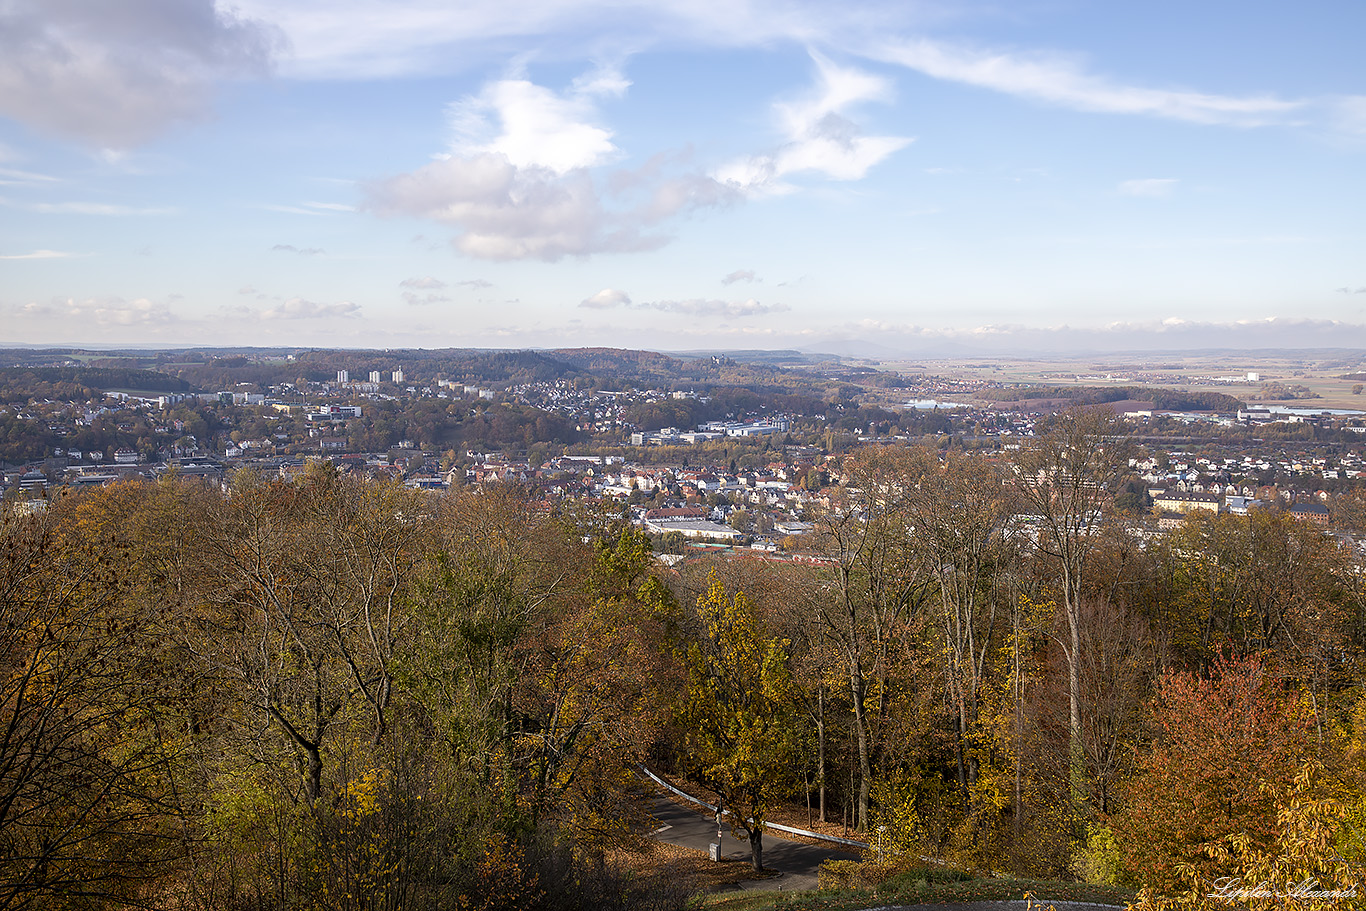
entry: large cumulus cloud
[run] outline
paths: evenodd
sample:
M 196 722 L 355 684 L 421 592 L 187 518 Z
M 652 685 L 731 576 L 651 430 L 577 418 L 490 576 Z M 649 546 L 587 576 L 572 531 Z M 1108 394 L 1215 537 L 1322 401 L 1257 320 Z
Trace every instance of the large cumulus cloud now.
M 106 148 L 123 149 L 143 143 L 176 122 L 197 120 L 207 114 L 215 80 L 264 72 L 280 39 L 277 30 L 219 9 L 213 0 L 119 0 L 115 3 L 86 0 L 5 0 L 0 3 L 0 113 L 43 132 Z

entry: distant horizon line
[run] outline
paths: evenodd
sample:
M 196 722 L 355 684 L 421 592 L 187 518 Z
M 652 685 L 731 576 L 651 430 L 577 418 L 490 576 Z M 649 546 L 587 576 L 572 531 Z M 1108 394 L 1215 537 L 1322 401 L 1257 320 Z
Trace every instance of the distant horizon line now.
M 12 343 L 0 344 L 0 351 L 26 351 L 130 353 L 209 351 L 255 352 L 296 352 L 319 351 L 359 352 L 439 352 L 446 351 L 493 352 L 540 352 L 597 350 L 645 352 L 678 358 L 744 355 L 773 356 L 787 354 L 843 360 L 878 361 L 907 359 L 956 360 L 966 357 L 987 359 L 1086 358 L 1101 356 L 1228 355 L 1321 354 L 1366 354 L 1366 346 L 1289 345 L 1248 347 L 1240 346 L 1219 346 L 1152 348 L 1093 348 L 1070 350 L 1054 350 L 1023 348 L 1015 350 L 960 350 L 938 353 L 926 351 L 887 351 L 876 354 L 839 353 L 815 347 L 807 348 L 784 346 L 772 348 L 750 347 L 737 348 L 709 347 L 678 349 L 622 345 L 515 345 L 493 346 L 465 345 L 366 347 L 361 346 L 304 344 L 263 345 L 170 343 L 146 343 L 135 345 L 108 343 Z

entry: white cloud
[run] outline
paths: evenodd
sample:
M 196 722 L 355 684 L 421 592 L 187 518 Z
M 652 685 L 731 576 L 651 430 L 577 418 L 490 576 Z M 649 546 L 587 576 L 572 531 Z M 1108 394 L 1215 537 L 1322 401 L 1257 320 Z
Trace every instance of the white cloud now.
M 259 207 L 267 211 L 277 212 L 286 214 L 305 215 L 314 216 L 322 213 L 299 206 L 286 205 L 280 204 L 264 204 Z
M 594 309 L 608 309 L 620 306 L 631 306 L 631 298 L 626 292 L 616 289 L 606 288 L 580 302 L 579 307 Z
M 287 244 L 276 244 L 271 248 L 272 252 L 284 252 L 293 253 L 304 256 L 311 256 L 322 255 L 326 253 L 325 249 L 313 247 L 299 248 L 293 245 Z
M 315 216 L 332 214 L 338 212 L 355 212 L 355 206 L 333 203 L 306 202 L 301 205 L 265 204 L 260 206 L 263 210 L 292 214 Z
M 406 279 L 400 282 L 400 287 L 422 290 L 442 289 L 446 287 L 446 283 L 434 277 L 428 276 L 424 277 L 415 277 Z
M 447 283 L 431 276 L 407 278 L 400 282 L 400 287 L 411 289 L 401 293 L 401 297 L 408 305 L 419 306 L 450 302 L 451 298 L 437 292 L 447 287 Z M 416 292 L 427 291 L 425 295 Z
M 47 303 L 30 302 L 15 308 L 14 313 L 17 317 L 71 324 L 93 324 L 102 328 L 126 326 L 153 327 L 177 321 L 167 304 L 143 298 L 129 300 L 112 296 L 79 300 L 74 298 L 55 299 Z
M 310 77 L 348 79 L 417 74 L 448 74 L 475 63 L 504 58 L 510 47 L 524 47 L 531 38 L 542 54 L 566 58 L 607 54 L 622 56 L 660 45 L 742 47 L 767 46 L 777 42 L 841 44 L 853 34 L 885 34 L 888 28 L 903 26 L 924 16 L 922 4 L 879 2 L 850 6 L 812 0 L 522 0 L 514 5 L 498 0 L 462 0 L 455 16 L 448 0 L 292 0 L 287 5 L 274 0 L 235 0 L 239 9 L 277 24 L 289 37 L 294 53 L 283 65 Z
M 745 300 L 708 300 L 700 298 L 693 298 L 686 300 L 644 300 L 638 303 L 632 302 L 630 295 L 615 288 L 603 288 L 594 295 L 579 302 L 579 306 L 592 310 L 615 310 L 617 306 L 629 310 L 653 310 L 659 313 L 682 313 L 688 316 L 723 317 L 732 318 L 765 316 L 770 313 L 783 313 L 789 309 L 785 303 L 760 303 L 753 298 Z
M 640 250 L 659 246 L 662 240 L 644 238 L 627 226 L 615 231 L 588 174 L 580 170 L 561 177 L 545 169 L 518 169 L 503 156 L 488 154 L 470 158 L 450 158 L 430 163 L 412 172 L 382 182 L 371 187 L 371 208 L 379 215 L 406 215 L 429 219 L 464 230 L 452 241 L 457 249 L 473 257 L 496 260 L 536 259 L 555 261 L 569 255 Z
M 1170 196 L 1179 181 L 1175 179 L 1165 178 L 1149 178 L 1145 179 L 1134 179 L 1122 181 L 1116 188 L 1121 195 L 1140 197 L 1163 197 Z
M 478 95 L 468 97 L 450 107 L 450 115 L 457 134 L 453 152 L 462 159 L 490 155 L 503 155 L 514 167 L 545 169 L 561 176 L 576 169 L 596 166 L 618 158 L 621 151 L 611 142 L 612 131 L 593 123 L 598 114 L 590 98 L 603 92 L 595 80 L 562 95 L 523 79 L 509 79 L 488 83 Z
M 106 216 L 157 216 L 177 214 L 178 210 L 173 207 L 140 207 L 123 205 L 85 202 L 66 202 L 62 203 L 34 203 L 21 206 L 27 210 L 42 214 L 72 214 Z M 3 201 L 8 205 L 15 205 L 8 201 Z
M 1346 96 L 1330 99 L 1328 104 L 1332 125 L 1338 132 L 1357 138 L 1366 137 L 1366 95 Z
M 408 304 L 414 306 L 423 306 L 451 302 L 451 298 L 433 292 L 425 295 L 421 295 L 411 291 L 406 291 L 401 293 L 401 298 Z
M 574 93 L 584 96 L 600 95 L 621 98 L 632 84 L 616 65 L 604 64 L 597 69 L 576 78 L 573 82 Z
M 57 182 L 58 178 L 41 173 L 17 169 L 0 167 L 0 186 L 29 186 Z M 0 161 L 4 161 L 4 156 L 0 153 Z
M 58 0 L 8 0 L 0 6 L 0 113 L 45 132 L 109 148 L 126 148 L 145 142 L 173 123 L 200 119 L 206 115 L 213 79 L 264 72 L 278 40 L 275 30 L 217 9 L 213 0 L 121 0 L 117 3 Z
M 864 102 L 891 100 L 891 86 L 885 79 L 853 68 L 842 67 L 812 50 L 811 55 L 817 70 L 817 85 L 813 94 L 803 100 L 775 104 L 776 115 L 787 140 L 777 151 L 728 163 L 716 172 L 717 179 L 754 195 L 792 192 L 793 187 L 782 180 L 785 176 L 812 171 L 837 181 L 861 180 L 873 166 L 915 141 L 909 137 L 862 135 L 857 125 L 844 115 L 848 109 Z
M 1085 71 L 1075 60 L 1057 55 L 1027 55 L 965 47 L 921 38 L 882 43 L 870 56 L 907 67 L 937 79 L 959 82 L 1083 111 L 1147 115 L 1210 124 L 1224 124 L 1247 127 L 1286 122 L 1289 117 L 1306 106 L 1306 102 L 1280 99 L 1269 95 L 1235 96 L 1123 85 Z
M 653 310 L 691 315 L 720 316 L 730 318 L 757 316 L 787 311 L 791 308 L 784 304 L 764 304 L 752 298 L 742 301 L 732 301 L 693 299 L 676 301 L 666 300 L 637 304 L 636 309 Z
M 609 199 L 604 200 L 590 171 L 615 159 L 619 154 L 608 130 L 595 124 L 596 111 L 583 88 L 562 96 L 523 80 L 502 80 L 453 107 L 457 136 L 455 151 L 413 171 L 370 185 L 368 208 L 381 216 L 409 216 L 433 220 L 461 230 L 452 242 L 458 251 L 474 257 L 495 260 L 539 259 L 547 261 L 606 252 L 632 252 L 659 248 L 671 238 L 647 230 L 682 212 L 729 202 L 735 193 L 702 175 L 664 176 L 658 167 L 647 173 L 617 175 L 607 181 Z M 601 80 L 589 80 L 593 92 L 601 92 Z
M 753 270 L 737 270 L 728 274 L 720 280 L 723 285 L 730 285 L 742 281 L 749 283 L 760 281 Z
M 765 315 L 770 313 L 787 312 L 790 308 L 784 304 L 764 304 L 753 298 L 741 301 L 727 301 L 711 299 L 663 300 L 639 304 L 636 309 L 678 313 L 688 315 L 718 316 L 734 318 Z
M 70 252 L 41 249 L 25 254 L 0 255 L 0 260 L 35 260 L 69 258 L 78 255 Z
M 1210 348 L 1274 348 L 1359 347 L 1366 345 L 1366 326 L 1334 320 L 1273 317 L 1218 322 L 1172 317 L 1149 321 L 1121 321 L 1099 326 L 1074 325 L 1032 326 L 1017 324 L 990 324 L 964 328 L 940 328 L 870 319 L 847 323 L 811 351 L 838 340 L 851 350 L 870 343 L 882 351 L 906 354 L 998 354 L 1040 352 L 1098 353 L 1143 350 L 1180 350 Z
M 631 310 L 733 318 L 756 316 L 788 311 L 789 307 L 783 304 L 764 304 L 753 298 L 741 301 L 727 301 L 712 299 L 662 300 L 635 303 L 626 292 L 607 287 L 581 302 L 578 307 L 590 309 L 613 309 L 620 307 Z
M 360 315 L 360 308 L 358 304 L 348 301 L 326 304 L 295 297 L 284 301 L 277 306 L 264 309 L 257 314 L 261 320 L 282 320 L 356 317 Z

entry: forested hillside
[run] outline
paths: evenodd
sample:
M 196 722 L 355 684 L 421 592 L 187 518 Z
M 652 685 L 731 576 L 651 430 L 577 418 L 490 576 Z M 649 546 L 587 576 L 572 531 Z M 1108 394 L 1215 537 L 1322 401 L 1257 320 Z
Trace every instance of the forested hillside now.
M 1210 391 L 1182 390 L 1148 386 L 1114 386 L 1100 387 L 1078 386 L 1020 386 L 984 389 L 977 393 L 977 397 L 995 402 L 1020 402 L 1042 399 L 1060 399 L 1076 405 L 1091 405 L 1130 400 L 1150 402 L 1152 408 L 1158 410 L 1235 412 L 1244 407 L 1245 403 L 1231 395 Z
M 1275 512 L 1191 519 L 1166 538 L 1138 537 L 1107 500 L 1126 452 L 1104 419 L 1061 418 L 1012 464 L 954 451 L 872 446 L 853 454 L 800 559 L 694 558 L 666 570 L 616 510 L 577 505 L 549 511 L 512 486 L 469 488 L 439 497 L 342 475 L 321 464 L 294 483 L 238 473 L 228 493 L 192 482 L 126 483 L 60 497 L 41 515 L 6 514 L 0 538 L 0 907 L 371 908 L 680 907 L 685 896 L 656 882 L 618 878 L 601 858 L 642 831 L 638 765 L 676 773 L 755 821 L 740 827 L 761 862 L 763 822 L 776 801 L 811 802 L 813 814 L 881 833 L 887 859 L 933 856 L 963 867 L 1144 886 L 1171 895 L 1252 870 L 1346 884 L 1366 859 L 1366 629 L 1360 556 L 1314 526 Z

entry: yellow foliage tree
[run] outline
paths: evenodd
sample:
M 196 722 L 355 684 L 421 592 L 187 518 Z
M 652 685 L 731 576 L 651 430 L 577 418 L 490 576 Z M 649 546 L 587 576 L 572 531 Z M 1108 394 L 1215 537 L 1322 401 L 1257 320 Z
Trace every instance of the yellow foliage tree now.
M 686 730 L 690 776 L 713 789 L 732 814 L 732 831 L 749 839 L 753 869 L 762 870 L 762 840 L 766 814 L 773 799 L 789 789 L 796 762 L 796 692 L 789 663 L 788 640 L 771 636 L 754 603 L 741 592 L 730 597 L 714 572 L 704 595 L 697 601 L 703 635 L 688 649 L 688 683 L 680 714 Z

